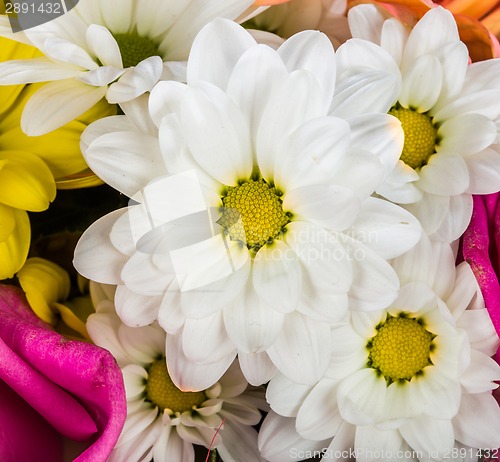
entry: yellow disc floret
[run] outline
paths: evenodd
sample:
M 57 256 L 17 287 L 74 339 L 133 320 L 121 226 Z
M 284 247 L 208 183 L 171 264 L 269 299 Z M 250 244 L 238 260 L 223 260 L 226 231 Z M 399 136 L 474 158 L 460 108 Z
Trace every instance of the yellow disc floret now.
M 189 411 L 203 403 L 207 398 L 203 391 L 197 392 L 184 392 L 176 387 L 169 376 L 164 357 L 152 363 L 148 370 L 148 376 L 146 386 L 146 399 L 150 401 L 155 405 L 162 410 L 168 409 L 172 411 L 181 413 L 185 411 Z
M 431 364 L 430 357 L 432 346 L 433 335 L 429 332 L 414 318 L 398 317 L 388 317 L 385 323 L 378 328 L 378 332 L 367 345 L 370 351 L 368 365 L 377 370 L 390 382 L 401 380 L 409 380 L 427 366 Z
M 286 225 L 290 221 L 287 214 L 283 211 L 282 202 L 276 189 L 262 179 L 255 180 L 249 179 L 237 186 L 228 188 L 227 193 L 222 199 L 223 206 L 221 209 L 222 215 L 218 223 L 225 228 L 227 233 L 232 240 L 236 240 L 246 244 L 248 248 L 258 249 L 279 236 Z
M 112 34 L 118 44 L 122 58 L 123 66 L 125 68 L 135 66 L 145 59 L 152 56 L 161 56 L 157 44 L 147 37 L 143 37 L 135 33 L 126 33 L 122 34 Z
M 419 113 L 413 110 L 396 105 L 388 113 L 397 118 L 401 123 L 404 134 L 404 146 L 400 159 L 414 169 L 419 168 L 425 165 L 431 155 L 435 153 L 437 131 L 433 124 L 432 120 L 426 113 Z

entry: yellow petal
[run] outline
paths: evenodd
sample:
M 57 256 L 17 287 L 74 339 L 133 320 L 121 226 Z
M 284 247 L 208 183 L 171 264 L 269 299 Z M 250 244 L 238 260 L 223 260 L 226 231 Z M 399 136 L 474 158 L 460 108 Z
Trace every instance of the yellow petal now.
M 0 280 L 10 278 L 23 266 L 28 254 L 31 236 L 30 225 L 27 213 L 24 211 L 16 209 L 11 209 L 12 216 L 15 221 L 15 226 L 12 233 L 4 240 L 0 242 Z
M 5 241 L 14 231 L 16 225 L 15 218 L 14 210 L 10 207 L 0 204 L 0 242 Z
M 56 324 L 57 318 L 52 307 L 53 304 L 63 301 L 68 297 L 70 289 L 70 279 L 68 274 L 64 269 L 52 262 L 38 257 L 34 257 L 27 260 L 24 266 L 17 274 L 21 286 L 33 311 L 44 321 L 51 324 Z
M 29 59 L 41 55 L 38 49 L 0 36 L 0 62 L 17 59 Z M 13 85 L 3 86 L 0 86 L 0 99 L 1 103 L 0 110 L 0 115 L 8 110 L 15 102 L 19 95 L 25 87 L 25 85 Z M 3 7 L 2 1 L 0 3 Z
M 57 189 L 65 190 L 72 189 L 92 187 L 102 185 L 104 182 L 98 177 L 89 169 L 87 169 L 79 173 L 71 175 L 56 179 L 56 185 Z
M 48 208 L 49 203 L 54 200 L 56 194 L 55 181 L 49 169 L 43 161 L 35 155 L 28 152 L 16 151 L 0 151 L 0 160 L 7 160 L 0 171 L 0 202 L 19 209 L 33 211 L 42 211 Z
M 86 169 L 87 165 L 81 153 L 80 144 L 80 138 L 83 131 L 91 122 L 101 118 L 116 114 L 116 105 L 110 105 L 104 98 L 88 111 L 64 126 L 44 135 L 35 137 L 27 136 L 20 127 L 20 121 L 23 110 L 27 102 L 34 93 L 45 84 L 30 84 L 20 95 L 14 110 L 8 113 L 0 125 L 1 138 L 0 145 L 2 149 L 8 149 L 21 150 L 34 153 L 44 160 L 55 178 L 60 178 L 78 173 Z
M 52 306 L 59 314 L 63 323 L 70 328 L 80 334 L 83 338 L 90 339 L 85 326 L 85 321 L 79 318 L 75 312 L 75 305 L 85 305 L 85 300 L 80 300 L 74 299 L 69 307 L 64 304 L 58 303 L 53 304 Z M 92 305 L 90 301 L 89 297 L 78 297 L 80 299 L 88 298 L 88 304 L 92 309 Z M 89 312 L 85 319 L 91 314 L 91 312 Z M 60 326 L 56 327 L 57 332 Z M 69 302 L 66 303 L 69 305 Z

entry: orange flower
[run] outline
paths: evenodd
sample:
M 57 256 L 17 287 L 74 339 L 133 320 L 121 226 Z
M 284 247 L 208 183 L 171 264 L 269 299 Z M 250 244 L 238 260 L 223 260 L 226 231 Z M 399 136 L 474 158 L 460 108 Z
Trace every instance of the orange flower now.
M 386 10 L 390 14 L 395 16 L 412 27 L 429 9 L 441 5 L 452 12 L 457 23 L 461 40 L 467 45 L 472 62 L 480 61 L 500 56 L 500 47 L 497 36 L 500 37 L 500 6 L 498 0 L 483 0 L 479 2 L 475 0 L 438 0 L 434 2 L 430 0 L 349 0 L 349 8 L 362 3 L 374 3 Z

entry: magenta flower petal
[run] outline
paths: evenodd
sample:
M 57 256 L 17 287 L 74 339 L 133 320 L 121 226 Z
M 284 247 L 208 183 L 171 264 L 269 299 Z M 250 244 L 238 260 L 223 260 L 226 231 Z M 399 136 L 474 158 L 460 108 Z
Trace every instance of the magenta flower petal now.
M 500 193 L 481 196 L 474 196 L 474 207 L 471 222 L 463 237 L 462 250 L 464 259 L 470 264 L 483 294 L 487 308 L 498 335 L 500 336 L 500 286 L 498 277 L 500 264 Z
M 70 341 L 43 325 L 31 312 L 22 293 L 15 288 L 0 285 L 0 356 L 2 360 L 0 367 L 0 377 L 12 390 L 51 424 L 55 431 L 64 436 L 74 440 L 87 440 L 89 447 L 75 460 L 81 462 L 103 462 L 107 459 L 119 436 L 126 416 L 126 404 L 122 373 L 111 354 L 102 348 L 84 342 Z
M 10 388 L 0 380 L 0 427 L 2 435 L 0 446 L 0 461 L 5 462 L 33 461 L 42 462 L 52 462 L 62 460 L 62 443 L 60 435 L 31 407 Z

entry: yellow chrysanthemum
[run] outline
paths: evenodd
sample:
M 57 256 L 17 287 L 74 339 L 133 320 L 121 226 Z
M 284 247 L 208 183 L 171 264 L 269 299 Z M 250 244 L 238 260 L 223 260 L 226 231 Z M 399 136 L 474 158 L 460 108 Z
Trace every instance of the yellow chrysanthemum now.
M 56 187 L 67 189 L 92 186 L 102 183 L 97 177 L 89 172 L 80 150 L 80 134 L 92 121 L 115 113 L 115 107 L 103 102 L 97 104 L 89 111 L 70 123 L 51 133 L 40 137 L 29 137 L 22 132 L 20 122 L 24 107 L 31 96 L 43 84 L 0 86 L 0 263 L 0 279 L 10 278 L 20 269 L 27 258 L 31 236 L 27 211 L 39 212 L 47 209 L 56 194 Z M 15 59 L 29 59 L 41 55 L 37 49 L 5 38 L 0 38 L 0 62 Z

